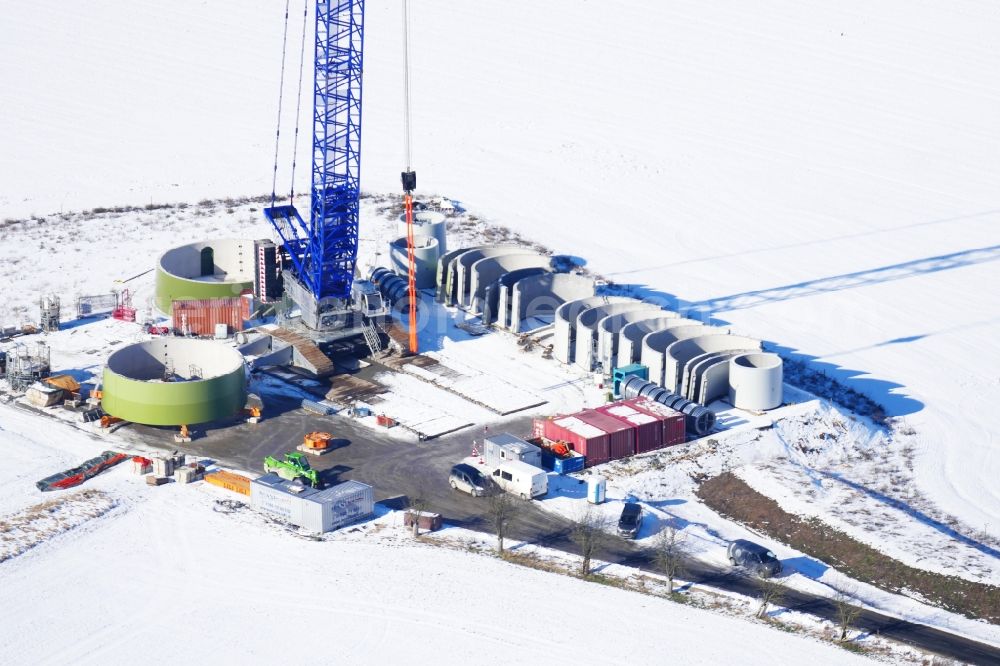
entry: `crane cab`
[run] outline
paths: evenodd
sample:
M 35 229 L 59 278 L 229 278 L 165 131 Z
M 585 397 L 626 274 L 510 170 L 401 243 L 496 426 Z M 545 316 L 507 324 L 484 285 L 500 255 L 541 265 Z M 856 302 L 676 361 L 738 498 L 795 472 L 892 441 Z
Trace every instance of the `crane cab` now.
M 390 311 L 375 284 L 367 280 L 355 280 L 352 286 L 354 305 L 356 310 L 360 312 L 369 318 L 377 318 L 387 316 Z

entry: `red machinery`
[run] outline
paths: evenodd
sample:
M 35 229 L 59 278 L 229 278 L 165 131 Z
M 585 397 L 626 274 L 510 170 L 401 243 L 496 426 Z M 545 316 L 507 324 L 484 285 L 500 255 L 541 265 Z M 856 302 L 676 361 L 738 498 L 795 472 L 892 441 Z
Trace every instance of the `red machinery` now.
M 136 310 L 132 305 L 132 295 L 129 289 L 125 287 L 118 295 L 118 303 L 112 313 L 112 317 L 117 320 L 129 322 L 136 322 Z
M 127 287 L 123 287 L 119 293 L 116 288 L 117 304 L 112 313 L 113 319 L 129 322 L 136 322 L 136 308 L 133 307 L 132 302 L 133 293 Z M 123 285 L 149 273 L 155 269 L 149 269 L 125 279 L 115 281 L 116 284 Z

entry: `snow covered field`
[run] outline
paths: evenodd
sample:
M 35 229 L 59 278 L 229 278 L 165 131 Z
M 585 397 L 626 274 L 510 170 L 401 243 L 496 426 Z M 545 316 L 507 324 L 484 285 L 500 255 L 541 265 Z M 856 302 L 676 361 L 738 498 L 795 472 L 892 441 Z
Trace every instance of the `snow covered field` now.
M 585 257 L 593 268 L 617 281 L 644 285 L 806 357 L 906 418 L 918 434 L 915 483 L 941 508 L 975 529 L 1000 535 L 1000 455 L 997 450 L 1000 350 L 1000 312 L 997 179 L 1000 174 L 1000 53 L 993 47 L 1000 19 L 990 2 L 966 0 L 939 7 L 900 2 L 797 3 L 777 0 L 750 8 L 737 3 L 538 3 L 527 0 L 469 5 L 427 0 L 413 10 L 414 158 L 423 191 L 440 191 L 556 249 Z M 0 119 L 2 216 L 44 215 L 75 209 L 269 192 L 282 17 L 280 8 L 262 1 L 177 2 L 1 3 L 12 30 L 0 47 L 5 104 Z M 374 0 L 367 3 L 363 186 L 393 192 L 401 168 L 399 3 Z M 205 236 L 203 230 L 188 226 L 181 234 Z
M 174 483 L 153 490 L 123 465 L 87 483 L 118 501 L 111 512 L 41 543 L 0 566 L 0 663 L 175 663 L 179 661 L 286 662 L 289 637 L 315 658 L 366 662 L 451 663 L 509 664 L 540 660 L 566 665 L 596 658 L 603 663 L 660 663 L 665 652 L 689 661 L 767 663 L 776 650 L 793 660 L 817 659 L 825 663 L 861 663 L 860 659 L 833 646 L 674 603 L 558 575 L 525 569 L 477 554 L 415 544 L 394 513 L 322 541 L 297 539 L 248 510 L 230 513 L 215 502 L 237 496 L 209 485 L 186 486 Z M 53 423 L 40 435 L 36 418 L 10 406 L 0 405 L 0 450 L 20 464 L 0 466 L 0 488 L 19 488 L 18 495 L 0 497 L 0 516 L 53 497 L 36 491 L 26 480 L 45 475 L 68 462 L 100 453 L 106 443 L 65 425 Z M 45 618 L 57 618 L 57 640 Z
M 861 423 L 852 422 L 836 411 L 822 410 L 799 419 L 790 419 L 779 424 L 771 437 L 780 446 L 777 458 L 766 462 L 738 467 L 734 472 L 757 491 L 777 501 L 785 510 L 799 515 L 816 517 L 898 560 L 918 568 L 989 583 L 1000 588 L 1000 567 L 996 566 L 1000 551 L 995 546 L 977 541 L 984 535 L 976 534 L 967 538 L 930 519 L 902 501 L 892 502 L 893 495 L 902 494 L 906 478 L 900 458 L 886 442 L 881 432 L 871 432 Z
M 1000 527 L 1000 346 L 1000 201 L 995 187 L 1000 175 L 1000 52 L 994 47 L 1000 16 L 989 2 L 965 0 L 938 7 L 901 2 L 797 3 L 775 0 L 754 8 L 733 2 L 461 3 L 424 0 L 413 9 L 414 159 L 422 190 L 452 195 L 472 212 L 561 252 L 583 257 L 593 271 L 764 340 L 878 401 L 900 424 L 886 459 L 864 460 L 868 435 L 849 437 L 822 455 L 800 457 L 795 442 L 809 439 L 794 423 L 724 451 L 727 466 L 789 511 L 821 518 L 868 544 L 885 528 L 895 533 L 878 547 L 912 565 L 997 584 Z M 1 70 L 0 154 L 0 326 L 35 312 L 39 291 L 71 296 L 109 291 L 112 281 L 146 270 L 162 248 L 208 237 L 269 235 L 256 203 L 237 199 L 269 192 L 282 20 L 280 8 L 263 0 L 161 3 L 108 0 L 81 4 L 0 2 L 12 29 L 0 45 Z M 100 479 L 122 502 L 111 512 L 0 567 L 0 601 L 29 593 L 27 579 L 46 579 L 29 597 L 37 604 L 70 580 L 60 567 L 94 549 L 122 568 L 148 562 L 145 582 L 115 578 L 115 608 L 89 598 L 97 589 L 74 590 L 63 609 L 93 604 L 93 612 L 70 627 L 94 661 L 140 654 L 130 643 L 115 643 L 88 618 L 108 613 L 134 634 L 151 635 L 141 620 L 159 614 L 197 625 L 153 591 L 177 595 L 170 573 L 203 571 L 223 585 L 204 605 L 205 617 L 276 604 L 292 619 L 291 592 L 259 599 L 242 591 L 261 577 L 258 568 L 298 551 L 272 534 L 230 528 L 240 517 L 211 515 L 203 533 L 185 533 L 183 520 L 212 505 L 208 494 L 170 487 L 148 497 L 129 482 Z M 348 579 L 370 588 L 379 564 L 391 567 L 413 547 L 378 555 L 363 535 L 318 545 L 331 568 L 303 564 L 335 601 L 312 601 L 311 613 L 330 614 L 355 601 L 380 629 L 343 624 L 345 636 L 363 635 L 391 650 L 389 620 L 399 619 L 416 636 L 456 622 L 455 642 L 497 637 L 450 607 L 458 601 L 436 584 L 437 620 L 428 623 L 390 607 L 414 608 L 425 588 L 409 585 L 411 578 L 447 572 L 471 586 L 461 554 L 432 552 L 412 577 L 396 575 L 382 605 L 350 596 Z M 401 163 L 399 4 L 393 0 L 367 0 L 363 186 L 370 191 L 396 191 Z M 0 406 L 0 439 L 17 464 L 0 470 L 0 515 L 14 513 L 41 499 L 23 494 L 24 485 L 100 451 L 105 444 L 76 438 L 70 451 L 47 442 L 9 446 L 17 414 Z M 615 499 L 634 494 L 653 505 L 659 519 L 682 518 L 709 559 L 724 539 L 744 534 L 691 503 L 655 504 L 685 499 L 691 481 L 680 467 L 611 483 Z M 124 338 L 117 322 L 59 332 L 53 340 L 53 365 L 91 374 L 103 360 L 96 351 Z M 868 601 L 997 642 L 993 629 L 966 625 L 864 588 Z M 590 398 L 572 384 L 547 384 L 525 363 L 524 378 L 553 411 Z M 370 200 L 362 212 L 362 253 L 370 258 L 391 238 L 393 225 Z M 441 361 L 463 369 L 463 353 L 519 354 L 492 339 L 442 350 Z M 179 201 L 188 208 L 82 215 L 82 209 Z M 653 642 L 629 654 L 606 654 L 600 628 L 591 629 L 595 651 L 631 661 L 656 660 Z M 538 582 L 490 561 L 490 576 L 528 588 Z M 548 602 L 575 607 L 571 581 L 558 581 Z M 515 647 L 514 661 L 555 637 L 545 631 Z M 440 417 L 487 422 L 494 412 L 479 409 Z M 134 281 L 140 309 L 151 295 L 151 276 Z M 4 624 L 19 629 L 18 605 L 2 603 Z M 202 538 L 220 557 L 204 563 L 192 545 Z M 254 658 L 278 658 L 273 644 L 252 645 Z M 651 600 L 607 601 L 681 612 Z M 525 397 L 500 393 L 491 397 L 510 405 Z M 423 655 L 387 651 L 385 659 Z M 713 662 L 728 656 L 690 652 Z M 2 223 L 35 215 L 45 221 Z
M 626 500 L 642 503 L 645 516 L 636 540 L 652 548 L 663 531 L 674 526 L 687 554 L 719 568 L 727 567 L 726 547 L 731 540 L 742 538 L 765 544 L 783 561 L 782 585 L 827 598 L 845 592 L 865 605 L 897 617 L 945 629 L 989 644 L 1000 645 L 1000 627 L 949 613 L 922 602 L 919 595 L 895 595 L 849 578 L 829 563 L 821 562 L 772 538 L 722 518 L 695 494 L 697 477 L 710 477 L 732 470 L 764 494 L 776 498 L 784 509 L 819 518 L 911 566 L 997 585 L 994 555 L 937 532 L 908 514 L 851 496 L 847 502 L 832 475 L 823 475 L 823 463 L 835 465 L 841 458 L 867 452 L 884 453 L 882 445 L 858 437 L 861 424 L 853 424 L 856 438 L 845 436 L 820 455 L 800 455 L 789 461 L 787 441 L 806 433 L 816 438 L 825 423 L 848 419 L 816 401 L 784 409 L 783 421 L 774 429 L 741 428 L 687 444 L 610 463 L 591 471 L 607 478 L 607 503 L 593 509 L 613 527 Z M 570 477 L 550 477 L 550 494 L 538 503 L 544 509 L 577 520 L 586 508 L 584 483 Z M 803 485 L 801 479 L 782 480 L 780 474 L 801 474 L 804 465 L 822 483 Z M 795 488 L 809 500 L 796 505 L 788 488 Z M 823 512 L 813 508 L 818 494 Z M 839 499 L 844 505 L 831 508 Z
M 611 479 L 609 504 L 603 510 L 612 520 L 620 509 L 620 501 L 629 497 L 645 502 L 649 516 L 640 536 L 649 546 L 664 524 L 680 526 L 687 552 L 711 564 L 724 567 L 724 547 L 728 538 L 761 538 L 721 518 L 696 501 L 691 475 L 732 469 L 787 508 L 810 516 L 822 508 L 822 517 L 859 538 L 917 567 L 997 583 L 990 555 L 942 535 L 905 513 L 892 511 L 863 496 L 852 503 L 843 502 L 844 487 L 802 482 L 802 469 L 809 468 L 816 477 L 825 469 L 863 471 L 855 458 L 874 451 L 880 464 L 899 460 L 899 450 L 886 446 L 879 431 L 870 431 L 861 423 L 851 423 L 837 439 L 823 439 L 849 420 L 790 387 L 786 389 L 786 402 L 795 403 L 764 419 L 782 417 L 775 431 L 760 434 L 761 419 L 742 419 L 735 432 L 717 437 L 718 445 L 703 441 L 664 455 L 644 456 L 599 470 Z M 462 332 L 430 329 L 424 338 L 440 338 L 440 349 L 429 354 L 473 377 L 483 366 L 549 400 L 538 413 L 568 412 L 584 404 L 596 404 L 604 398 L 589 380 L 534 353 L 523 353 L 510 335 L 495 333 L 477 338 L 450 339 Z M 849 588 L 868 606 L 997 644 L 1000 638 L 994 628 L 865 586 L 858 586 L 838 572 L 788 547 L 769 542 L 791 571 L 784 583 L 810 593 L 828 596 Z M 403 372 L 378 376 L 391 390 L 376 407 L 413 427 L 428 427 L 426 420 L 438 420 L 444 430 L 472 423 L 494 427 L 503 420 L 496 414 Z M 152 234 L 127 225 L 127 215 L 102 215 L 76 224 L 111 228 L 117 254 L 146 262 L 132 267 L 139 272 L 154 261 L 159 249 L 175 241 L 175 227 L 204 219 L 221 237 L 240 233 L 252 204 L 241 204 L 232 212 L 197 213 L 156 211 L 148 214 Z M 83 381 L 98 372 L 108 350 L 143 337 L 136 325 L 104 320 L 69 327 L 46 336 L 57 371 L 70 371 Z M 56 446 L 51 464 L 39 465 L 36 437 L 28 446 L 10 446 L 13 480 L 0 488 L 13 515 L 43 497 L 32 489 L 33 480 L 80 462 Z M 55 277 L 42 272 L 12 274 L 29 294 L 49 288 L 65 294 L 86 270 L 73 266 Z M 553 480 L 554 489 L 540 506 L 575 519 L 583 503 L 580 487 Z M 27 242 L 32 232 L 48 236 L 58 224 L 15 225 L 10 232 L 18 242 Z M 889 523 L 898 534 L 890 541 L 878 541 L 886 532 L 874 520 L 857 520 L 866 511 Z M 393 223 L 368 205 L 370 224 L 380 234 Z M 139 303 L 152 287 L 149 276 L 136 281 Z M 88 246 L 87 236 L 64 240 L 68 250 Z M 90 444 L 103 449 L 123 445 L 117 437 Z M 57 542 L 69 550 L 88 546 L 66 538 Z M 69 440 L 75 451 L 75 442 L 93 438 L 81 432 Z M 787 443 L 812 453 L 797 456 Z M 876 465 L 866 473 L 877 479 L 880 468 Z M 115 270 L 113 266 L 101 264 L 94 271 Z M 90 449 L 79 449 L 79 456 L 90 456 Z M 802 497 L 808 500 L 803 507 L 793 503 Z M 137 441 L 123 430 L 124 441 Z M 816 505 L 817 489 L 823 502 Z M 11 548 L 23 548 L 19 540 Z

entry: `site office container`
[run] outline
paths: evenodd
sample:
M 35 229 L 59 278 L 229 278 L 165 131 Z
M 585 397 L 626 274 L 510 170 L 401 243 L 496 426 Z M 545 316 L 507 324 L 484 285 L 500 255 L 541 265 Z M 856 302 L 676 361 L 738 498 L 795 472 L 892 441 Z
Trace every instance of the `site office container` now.
M 347 481 L 323 490 L 309 488 L 281 478 L 276 473 L 270 473 L 251 481 L 251 506 L 278 516 L 286 521 L 317 533 L 328 532 L 371 515 L 374 503 L 372 486 L 355 481 Z
M 356 481 L 350 480 L 318 492 L 310 500 L 323 504 L 323 531 L 330 531 L 367 517 L 371 516 L 374 511 L 374 490 L 372 486 Z
M 544 437 L 554 442 L 562 441 L 570 445 L 574 451 L 585 456 L 585 465 L 588 467 L 610 461 L 610 447 L 608 434 L 599 428 L 589 424 L 574 416 L 563 416 L 544 421 Z
M 636 434 L 634 425 L 594 410 L 585 410 L 576 414 L 577 418 L 604 431 L 609 436 L 609 460 L 615 460 L 634 455 L 636 451 Z
M 174 331 L 181 332 L 185 328 L 191 335 L 215 337 L 216 325 L 225 324 L 229 333 L 243 330 L 244 323 L 249 317 L 249 299 L 241 297 L 198 300 L 175 300 L 172 305 L 172 320 Z
M 483 456 L 487 465 L 495 466 L 507 460 L 518 460 L 537 467 L 542 467 L 541 452 L 540 447 L 508 433 L 499 433 L 485 438 Z
M 617 402 L 595 408 L 597 412 L 611 417 L 633 427 L 635 440 L 635 453 L 642 453 L 663 447 L 663 433 L 662 417 L 652 414 L 621 402 Z
M 639 411 L 645 412 L 661 419 L 662 431 L 662 446 L 670 446 L 684 443 L 686 439 L 686 422 L 684 414 L 661 403 L 644 398 L 636 398 L 622 401 L 622 404 L 627 405 Z

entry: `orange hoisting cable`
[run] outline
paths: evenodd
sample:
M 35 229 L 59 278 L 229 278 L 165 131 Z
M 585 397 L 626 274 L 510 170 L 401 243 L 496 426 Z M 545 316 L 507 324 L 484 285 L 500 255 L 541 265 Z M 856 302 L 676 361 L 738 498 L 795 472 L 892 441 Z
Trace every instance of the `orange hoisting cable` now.
M 404 144 L 406 169 L 402 174 L 407 234 L 408 272 L 408 295 L 409 351 L 414 354 L 418 354 L 416 270 L 413 225 L 413 206 L 412 193 L 416 185 L 416 176 L 411 166 L 409 71 L 409 23 L 408 0 L 402 0 L 403 28 L 404 83 Z
M 413 227 L 413 208 L 411 195 L 408 191 L 404 196 L 405 202 L 407 234 L 408 264 L 409 343 L 409 351 L 414 354 L 418 354 L 417 321 L 416 269 Z

